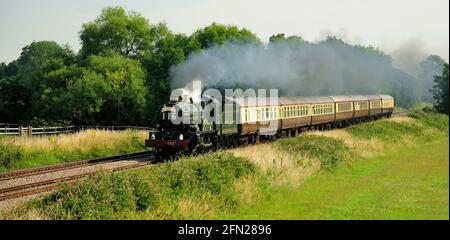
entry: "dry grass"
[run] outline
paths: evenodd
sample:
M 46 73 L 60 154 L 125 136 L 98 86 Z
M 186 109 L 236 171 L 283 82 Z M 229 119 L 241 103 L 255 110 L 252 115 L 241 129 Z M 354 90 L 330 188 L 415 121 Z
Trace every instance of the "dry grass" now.
M 6 141 L 16 146 L 20 146 L 23 150 L 27 151 L 38 150 L 43 152 L 48 151 L 58 150 L 66 152 L 73 152 L 75 151 L 83 154 L 92 151 L 92 148 L 104 148 L 109 149 L 118 147 L 117 145 L 121 143 L 125 136 L 133 135 L 142 139 L 146 138 L 149 132 L 145 131 L 129 131 L 129 130 L 121 132 L 115 131 L 91 130 L 87 130 L 73 134 L 67 134 L 52 136 L 17 137 L 6 138 L 2 141 Z
M 201 201 L 195 200 L 191 198 L 183 198 L 178 201 L 177 206 L 179 212 L 180 218 L 181 219 L 191 219 L 195 218 L 200 219 L 206 219 L 210 218 L 215 215 L 214 208 L 214 207 L 211 202 L 206 199 L 205 201 Z
M 66 162 L 84 159 L 102 157 L 141 151 L 145 150 L 144 144 L 144 140 L 147 136 L 147 131 L 135 131 L 131 130 L 123 131 L 118 131 L 88 130 L 72 134 L 65 134 L 53 136 L 13 137 L 5 137 L 0 139 L 0 156 L 0 172 Z
M 289 154 L 288 152 L 277 149 L 274 145 L 269 143 L 270 144 L 263 144 L 250 146 L 231 150 L 236 156 L 248 158 L 250 160 L 260 167 L 265 173 L 271 172 L 273 178 L 270 184 L 277 185 L 298 185 L 301 181 L 315 173 L 321 169 L 319 160 L 310 158 L 305 156 Z
M 5 220 L 47 220 L 48 218 L 43 214 L 41 210 L 35 208 L 25 209 L 24 205 L 20 205 L 16 206 L 12 205 L 14 206 L 3 207 L 0 212 L 0 219 Z
M 404 116 L 400 116 L 398 117 L 394 117 L 386 119 L 384 119 L 384 121 L 388 121 L 393 122 L 402 123 L 414 121 L 415 120 L 410 117 Z
M 383 147 L 379 140 L 375 139 L 359 139 L 353 136 L 344 129 L 334 129 L 336 130 L 324 131 L 313 131 L 305 133 L 305 134 L 322 136 L 329 137 L 341 140 L 348 146 L 355 150 L 358 155 L 364 158 L 368 158 L 380 155 L 382 155 Z

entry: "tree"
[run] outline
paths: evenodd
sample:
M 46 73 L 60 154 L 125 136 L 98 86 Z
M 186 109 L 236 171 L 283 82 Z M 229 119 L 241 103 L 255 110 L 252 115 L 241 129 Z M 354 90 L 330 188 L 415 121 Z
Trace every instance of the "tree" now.
M 89 57 L 89 68 L 85 80 L 100 81 L 100 83 L 95 83 L 92 85 L 101 90 L 98 96 L 97 104 L 101 103 L 101 108 L 96 107 L 95 109 L 100 109 L 97 116 L 100 122 L 119 125 L 125 123 L 137 123 L 142 122 L 142 115 L 146 101 L 146 89 L 144 83 L 145 74 L 139 62 L 135 60 L 129 59 L 113 53 L 101 56 L 93 56 Z M 86 87 L 82 85 L 80 87 Z M 82 94 L 80 91 L 77 92 Z
M 55 42 L 51 41 L 40 41 L 38 42 L 33 42 L 29 45 L 23 48 L 20 56 L 15 64 L 17 65 L 17 75 L 19 82 L 29 89 L 36 89 L 39 85 L 40 78 L 35 75 L 42 71 L 42 65 L 46 61 L 52 58 L 60 59 L 66 63 L 74 62 L 74 55 L 72 51 L 66 46 L 62 47 Z
M 142 60 L 144 68 L 147 70 L 147 80 L 146 82 L 148 90 L 149 106 L 146 107 L 148 119 L 153 123 L 156 119 L 155 113 L 162 104 L 167 101 L 170 94 L 171 87 L 170 84 L 170 71 L 172 67 L 184 61 L 191 52 L 199 50 L 199 46 L 195 40 L 183 34 L 174 34 L 169 31 L 165 33 L 164 37 L 159 40 L 155 43 L 154 51 L 146 54 Z
M 68 86 L 68 91 L 66 95 L 61 98 L 66 99 L 67 107 L 67 112 L 69 116 L 68 118 L 73 120 L 74 123 L 79 124 L 98 124 L 103 117 L 99 115 L 105 102 L 105 97 L 110 90 L 108 85 L 101 74 L 85 69 L 83 69 L 83 73 L 81 77 L 70 82 Z
M 271 43 L 279 41 L 283 41 L 286 40 L 285 34 L 284 33 L 280 33 L 275 35 L 270 36 L 269 41 Z
M 434 79 L 435 84 L 431 90 L 433 94 L 435 101 L 436 101 L 435 108 L 440 112 L 448 115 L 449 113 L 449 64 L 445 63 L 443 67 L 442 74 L 438 76 L 435 76 L 435 81 Z
M 436 55 L 431 55 L 424 59 L 420 64 L 422 70 L 418 77 L 419 84 L 421 89 L 422 99 L 426 101 L 435 103 L 432 92 L 430 90 L 433 88 L 435 76 L 441 74 L 445 61 L 440 57 Z
M 136 59 L 141 57 L 145 51 L 151 49 L 154 38 L 152 34 L 152 27 L 146 18 L 135 12 L 129 12 L 128 15 L 122 7 L 109 7 L 104 9 L 103 9 L 101 14 L 95 21 L 84 24 L 80 33 L 81 45 L 82 43 L 81 55 L 86 58 L 91 55 L 97 55 L 111 50 L 121 55 Z
M 17 61 L 13 61 L 8 64 L 4 63 L 0 63 L 0 122 L 19 122 L 23 121 L 26 117 L 30 104 L 30 93 L 27 88 L 23 87 L 19 82 L 17 76 Z
M 67 108 L 68 104 L 66 97 L 68 89 L 69 82 L 80 78 L 82 74 L 81 68 L 74 64 L 67 65 L 62 59 L 52 58 L 45 61 L 43 65 L 40 74 L 38 74 L 40 80 L 39 85 L 33 92 L 32 97 L 31 113 L 33 117 L 41 119 L 48 123 L 64 121 L 65 120 L 72 120 Z
M 5 77 L 0 79 L 0 122 L 8 122 L 12 123 L 21 122 L 26 119 L 30 104 L 30 93 L 28 89 L 19 84 L 17 80 L 13 77 Z
M 5 74 L 5 71 L 7 67 L 7 64 L 3 62 L 1 62 L 0 65 L 0 79 L 2 79 Z
M 302 37 L 294 35 L 290 36 L 286 38 L 284 33 L 278 33 L 280 34 L 272 35 L 269 39 L 269 43 L 286 42 L 290 44 L 299 44 L 306 43 L 306 42 Z
M 197 30 L 191 37 L 195 39 L 200 45 L 200 48 L 204 49 L 209 47 L 215 44 L 222 45 L 227 41 L 236 42 L 245 44 L 250 43 L 254 43 L 261 44 L 260 40 L 255 34 L 248 30 L 244 28 L 240 29 L 236 26 L 218 24 L 213 22 L 212 24 L 202 29 Z

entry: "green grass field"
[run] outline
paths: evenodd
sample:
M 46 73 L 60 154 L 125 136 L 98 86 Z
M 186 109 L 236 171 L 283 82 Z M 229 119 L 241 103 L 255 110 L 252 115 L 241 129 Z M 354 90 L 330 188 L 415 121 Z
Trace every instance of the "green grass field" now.
M 357 162 L 350 168 L 340 168 L 333 171 L 323 172 L 309 179 L 299 187 L 295 189 L 290 188 L 272 189 L 272 196 L 267 199 L 252 206 L 240 209 L 236 214 L 217 216 L 217 218 L 234 219 L 449 219 L 449 145 L 448 138 L 444 137 L 432 143 L 428 143 L 417 146 L 396 148 L 387 152 L 384 156 Z

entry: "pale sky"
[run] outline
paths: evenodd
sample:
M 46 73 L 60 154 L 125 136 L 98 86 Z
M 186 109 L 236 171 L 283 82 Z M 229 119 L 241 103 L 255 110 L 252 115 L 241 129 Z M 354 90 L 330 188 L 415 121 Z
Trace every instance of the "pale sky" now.
M 245 27 L 255 33 L 266 43 L 271 34 L 281 33 L 299 35 L 309 41 L 318 41 L 331 34 L 342 38 L 348 42 L 375 46 L 388 53 L 394 53 L 406 45 L 422 53 L 439 55 L 448 61 L 449 57 L 449 0 L 270 0 L 146 0 L 40 0 L 0 0 L 0 62 L 9 62 L 19 57 L 22 48 L 33 41 L 52 40 L 62 44 L 68 43 L 77 52 L 80 47 L 78 34 L 83 23 L 94 20 L 100 13 L 101 9 L 107 6 L 123 6 L 127 10 L 138 11 L 152 23 L 163 21 L 167 23 L 170 29 L 175 32 L 190 34 L 197 29 L 215 22 Z

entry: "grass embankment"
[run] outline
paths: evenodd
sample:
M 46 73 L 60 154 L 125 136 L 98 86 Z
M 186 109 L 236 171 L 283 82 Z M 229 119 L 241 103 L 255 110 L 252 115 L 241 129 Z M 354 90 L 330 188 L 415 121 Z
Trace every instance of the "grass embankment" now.
M 412 147 L 405 147 L 389 150 L 382 156 L 355 163 L 350 167 L 339 168 L 333 171 L 323 172 L 310 178 L 297 188 L 284 187 L 276 189 L 272 189 L 270 197 L 251 206 L 246 206 L 235 213 L 218 216 L 218 218 L 235 219 L 449 219 L 449 210 L 448 157 L 448 141 L 443 139 L 435 142 Z
M 362 124 L 348 129 L 304 134 L 296 138 L 282 139 L 276 142 L 183 159 L 179 161 L 141 170 L 115 174 L 95 176 L 82 181 L 79 185 L 65 188 L 49 195 L 42 200 L 35 200 L 3 214 L 2 218 L 86 219 L 145 219 L 252 218 L 270 219 L 274 218 L 321 219 L 448 219 L 448 117 L 439 114 L 417 112 L 411 116 Z
M 330 171 L 324 171 L 309 178 L 297 187 L 284 186 L 270 189 L 269 197 L 253 205 L 246 205 L 234 213 L 217 216 L 217 218 L 236 219 L 392 219 L 449 219 L 449 167 L 448 116 L 427 112 L 416 111 L 410 114 L 411 118 L 405 117 L 366 123 L 352 127 L 346 130 L 339 130 L 327 132 L 312 133 L 341 140 L 351 147 L 354 157 L 350 163 L 346 157 L 343 162 L 349 163 L 344 167 L 339 167 Z M 335 147 L 334 151 L 348 153 L 343 147 Z M 282 146 L 287 147 L 288 143 Z M 327 151 L 318 151 L 322 153 Z
M 28 137 L 0 137 L 0 172 L 46 165 L 93 158 L 143 151 L 144 149 L 144 140 L 148 134 L 146 131 L 122 131 L 120 132 L 108 131 L 89 130 L 73 134 L 50 136 Z
M 234 192 L 233 183 L 242 177 L 250 175 L 255 172 L 255 165 L 246 159 L 234 156 L 228 153 L 216 153 L 211 155 L 206 155 L 163 164 L 150 168 L 124 173 L 92 176 L 83 181 L 78 185 L 71 187 L 67 186 L 63 189 L 46 197 L 42 200 L 32 202 L 15 212 L 12 218 L 36 218 L 65 219 L 151 219 L 155 218 L 172 219 L 191 217 L 204 217 L 212 214 L 215 210 L 226 209 L 238 204 L 239 200 Z

